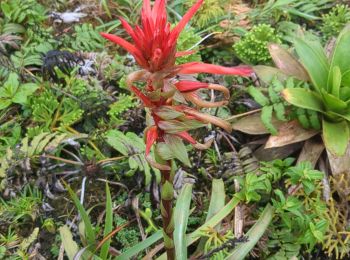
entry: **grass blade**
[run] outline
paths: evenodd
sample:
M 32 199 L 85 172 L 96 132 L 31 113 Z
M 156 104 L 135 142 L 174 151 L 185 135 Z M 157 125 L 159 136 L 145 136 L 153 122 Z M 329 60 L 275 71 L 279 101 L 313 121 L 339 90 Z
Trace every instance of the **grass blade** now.
M 112 231 L 113 227 L 113 215 L 112 202 L 110 190 L 107 182 L 106 184 L 106 214 L 105 218 L 104 237 L 105 237 Z M 105 241 L 101 249 L 100 256 L 100 258 L 105 259 L 107 259 L 109 247 L 110 247 L 111 239 L 110 237 L 107 241 Z
M 206 218 L 206 222 L 208 221 L 225 206 L 225 194 L 224 183 L 222 179 L 213 179 L 212 183 L 211 198 L 208 211 Z M 197 248 L 197 252 L 203 251 L 206 240 L 206 238 L 201 238 L 201 239 Z M 219 224 L 215 227 L 219 229 Z
M 95 242 L 95 233 L 89 217 L 88 214 L 80 202 L 77 196 L 74 191 L 69 187 L 71 186 L 67 186 L 68 191 L 74 203 L 77 208 L 80 215 L 84 223 L 85 227 L 86 238 L 89 245 L 93 245 Z
M 162 230 L 160 230 L 158 231 L 143 241 L 137 244 L 129 249 L 119 256 L 118 256 L 114 259 L 119 260 L 128 260 L 135 256 L 141 252 L 155 243 L 163 237 Z
M 175 226 L 174 233 L 174 241 L 175 247 L 176 259 L 181 260 L 187 260 L 187 251 L 186 236 L 186 232 L 189 214 L 192 195 L 192 184 L 185 184 L 182 189 L 178 198 L 174 212 L 174 222 Z
M 247 255 L 253 248 L 265 232 L 271 221 L 273 217 L 274 211 L 274 207 L 269 204 L 265 207 L 265 208 L 258 220 L 254 225 L 247 233 L 248 238 L 248 242 L 241 244 L 239 244 L 236 248 L 231 254 L 231 255 L 226 258 L 228 260 L 244 260 Z

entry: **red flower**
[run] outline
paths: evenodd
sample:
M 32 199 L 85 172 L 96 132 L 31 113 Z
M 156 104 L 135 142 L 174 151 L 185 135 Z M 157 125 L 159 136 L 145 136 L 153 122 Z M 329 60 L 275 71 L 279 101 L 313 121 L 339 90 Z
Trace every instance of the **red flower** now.
M 133 55 L 140 66 L 152 72 L 159 71 L 164 69 L 174 67 L 176 56 L 181 56 L 183 53 L 176 54 L 176 43 L 180 33 L 185 26 L 202 4 L 203 0 L 198 0 L 197 2 L 188 12 L 173 30 L 170 29 L 170 24 L 167 20 L 166 7 L 166 0 L 156 0 L 152 9 L 149 0 L 144 0 L 141 15 L 141 27 L 137 25 L 134 29 L 124 20 L 120 18 L 122 24 L 124 28 L 134 41 L 134 44 L 129 43 L 120 37 L 110 34 L 102 33 L 103 37 L 116 43 L 124 48 Z
M 151 72 L 156 72 L 176 69 L 175 63 L 176 57 L 187 55 L 193 53 L 192 51 L 188 52 L 176 52 L 176 46 L 177 40 L 181 32 L 189 21 L 201 6 L 204 0 L 198 0 L 183 17 L 174 29 L 170 30 L 170 24 L 167 20 L 166 5 L 166 0 L 156 0 L 152 9 L 151 7 L 150 0 L 144 0 L 141 15 L 141 26 L 131 27 L 124 19 L 120 18 L 123 27 L 133 40 L 133 44 L 116 35 L 101 33 L 103 37 L 119 45 L 132 54 L 139 65 L 143 68 Z M 179 73 L 185 74 L 202 73 L 228 74 L 244 76 L 248 76 L 252 73 L 252 69 L 248 67 L 243 67 L 227 68 L 220 66 L 209 64 L 195 62 L 181 65 Z

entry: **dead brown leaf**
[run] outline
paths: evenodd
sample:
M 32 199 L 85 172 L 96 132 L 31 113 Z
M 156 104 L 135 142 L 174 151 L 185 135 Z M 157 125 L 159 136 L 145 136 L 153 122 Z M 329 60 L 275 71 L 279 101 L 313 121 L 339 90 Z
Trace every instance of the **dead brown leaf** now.
M 265 146 L 265 148 L 281 147 L 286 145 L 295 143 L 307 140 L 312 137 L 319 133 L 319 131 L 318 130 L 310 129 L 306 129 L 302 128 L 298 122 L 298 121 L 294 120 L 294 121 L 287 122 L 282 125 L 278 128 L 278 135 L 272 136 L 269 138 Z
M 234 130 L 237 130 L 247 134 L 256 135 L 268 134 L 270 133 L 265 127 L 261 120 L 261 113 L 257 113 L 250 115 L 246 116 L 243 118 L 232 124 Z M 272 118 L 272 119 L 272 123 L 277 129 L 283 122 L 281 121 L 276 120 L 278 119 Z

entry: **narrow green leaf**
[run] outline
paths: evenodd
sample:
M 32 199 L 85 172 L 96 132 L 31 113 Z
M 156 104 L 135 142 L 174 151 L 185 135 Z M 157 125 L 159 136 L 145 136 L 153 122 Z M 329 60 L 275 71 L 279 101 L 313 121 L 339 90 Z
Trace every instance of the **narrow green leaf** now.
M 307 71 L 312 82 L 315 88 L 319 92 L 323 88 L 327 87 L 328 78 L 329 70 L 329 66 L 327 58 L 322 46 L 319 42 L 315 41 L 307 41 L 300 38 L 296 38 L 294 42 L 295 48 L 298 55 L 303 65 Z
M 315 92 L 311 91 L 301 88 L 292 88 L 290 89 L 286 89 L 282 91 L 282 95 L 286 101 L 298 107 L 309 109 L 319 112 L 324 112 L 323 104 L 322 100 L 319 95 Z
M 337 156 L 342 156 L 345 152 L 349 142 L 349 127 L 347 122 L 346 121 L 336 122 L 338 123 L 329 122 L 325 120 L 323 120 L 323 137 L 325 144 L 326 148 L 333 154 Z
M 208 212 L 206 218 L 206 222 L 208 221 L 216 214 L 225 206 L 225 190 L 224 183 L 222 179 L 213 179 L 212 183 L 211 196 Z M 204 248 L 205 243 L 207 239 L 203 237 L 200 241 L 196 251 L 202 251 Z M 219 230 L 220 228 L 220 222 L 215 228 L 215 229 Z
M 162 230 L 160 230 L 158 231 L 143 241 L 139 243 L 127 250 L 123 253 L 115 258 L 117 260 L 127 260 L 132 259 L 132 257 L 136 256 L 141 252 L 147 248 L 148 248 L 161 239 L 163 236 Z
M 350 42 L 350 26 L 346 26 L 341 32 L 338 37 L 336 42 L 335 45 L 331 61 L 331 69 L 337 65 L 340 69 L 341 73 L 343 74 L 350 69 L 350 54 L 349 50 Z
M 176 206 L 174 212 L 174 222 L 175 226 L 174 235 L 174 241 L 176 257 L 177 260 L 187 260 L 187 253 L 186 232 L 189 215 L 191 199 L 192 197 L 192 184 L 185 184 L 182 189 L 177 199 Z
M 348 87 L 350 87 L 350 70 L 346 71 L 342 76 L 342 85 Z
M 113 215 L 112 200 L 110 190 L 107 182 L 106 185 L 106 213 L 105 220 L 104 233 L 104 237 L 105 237 L 112 231 L 113 227 Z M 100 257 L 102 259 L 107 259 L 109 249 L 111 241 L 111 238 L 106 241 L 105 242 L 101 248 Z
M 67 189 L 74 203 L 77 208 L 80 215 L 83 221 L 85 226 L 86 236 L 87 241 L 89 244 L 90 245 L 94 245 L 95 241 L 95 233 L 89 217 L 88 214 L 80 202 L 77 196 L 73 190 L 67 184 Z
M 270 106 L 264 106 L 262 109 L 261 116 L 261 120 L 268 131 L 273 135 L 277 135 L 278 131 L 277 130 L 272 123 L 272 119 L 273 107 L 272 105 Z
M 274 207 L 272 207 L 269 203 L 265 208 L 258 220 L 251 229 L 247 232 L 248 242 L 241 244 L 238 245 L 234 250 L 226 259 L 233 260 L 241 260 L 245 259 L 245 258 L 254 247 L 259 240 L 265 232 L 269 225 L 273 217 L 274 211 Z
M 193 232 L 187 236 L 187 246 L 191 245 L 199 239 L 201 231 L 202 230 L 208 227 L 214 227 L 220 223 L 224 218 L 228 216 L 237 205 L 240 201 L 236 198 L 232 198 L 223 208 L 205 223 Z M 119 256 L 115 260 L 128 260 L 135 256 L 147 248 L 151 246 L 163 237 L 162 231 L 160 230 L 151 236 L 127 250 Z M 166 259 L 166 253 L 157 258 L 158 260 L 162 259 Z
M 339 93 L 342 80 L 342 75 L 339 67 L 338 66 L 334 66 L 332 70 L 332 85 L 331 92 L 335 97 L 339 98 Z

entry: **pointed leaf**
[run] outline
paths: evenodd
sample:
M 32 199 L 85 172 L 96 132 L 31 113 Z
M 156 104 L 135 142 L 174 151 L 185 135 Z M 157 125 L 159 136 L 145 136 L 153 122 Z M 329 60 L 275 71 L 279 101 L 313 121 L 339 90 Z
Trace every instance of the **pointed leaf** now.
M 78 253 L 79 249 L 78 245 L 77 244 L 73 239 L 73 236 L 68 226 L 66 225 L 65 225 L 61 227 L 60 226 L 59 230 L 62 243 L 63 243 L 64 249 L 69 260 L 73 260 L 75 255 Z
M 323 97 L 324 103 L 327 109 L 328 110 L 338 112 L 342 111 L 347 108 L 347 103 L 336 97 L 328 93 L 324 90 L 322 88 L 321 93 Z
M 188 220 L 190 212 L 190 205 L 192 197 L 192 184 L 187 183 L 183 187 L 177 199 L 176 206 L 174 212 L 174 222 L 175 226 L 174 235 L 174 243 L 175 247 L 176 259 L 187 259 L 187 245 L 186 232 Z
M 254 247 L 259 240 L 265 232 L 269 225 L 273 217 L 275 208 L 268 204 L 257 221 L 252 228 L 248 231 L 246 235 L 248 236 L 248 241 L 244 243 L 238 245 L 230 255 L 226 258 L 224 259 L 237 260 L 241 260 L 245 259 L 245 258 Z
M 339 35 L 335 44 L 335 45 L 331 61 L 331 69 L 336 66 L 338 66 L 339 67 L 342 74 L 349 70 L 350 68 L 350 54 L 349 50 L 350 42 L 350 26 L 346 26 Z
M 167 145 L 172 152 L 175 157 L 187 166 L 189 166 L 191 165 L 189 160 L 187 151 L 185 146 L 181 138 L 178 137 L 173 135 L 166 134 L 164 137 L 164 140 Z
M 307 41 L 303 39 L 296 38 L 294 43 L 296 51 L 303 65 L 307 71 L 312 82 L 316 90 L 319 91 L 323 88 L 327 87 L 329 68 L 328 60 L 322 46 L 319 42 L 315 41 Z
M 286 89 L 282 91 L 282 95 L 286 101 L 298 107 L 314 110 L 320 112 L 324 112 L 325 110 L 324 109 L 322 100 L 316 92 L 311 91 L 301 88 L 289 88 L 291 89 Z

